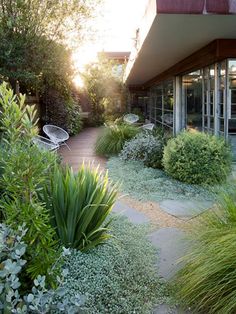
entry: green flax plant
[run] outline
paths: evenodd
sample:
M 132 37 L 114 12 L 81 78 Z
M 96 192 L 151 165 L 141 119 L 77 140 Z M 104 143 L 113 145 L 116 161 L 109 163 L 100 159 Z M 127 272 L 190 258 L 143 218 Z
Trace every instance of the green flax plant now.
M 76 248 L 82 251 L 85 251 L 102 243 L 109 238 L 108 229 L 109 221 L 107 218 L 115 202 L 117 193 L 116 187 L 109 184 L 107 174 L 102 174 L 98 169 L 91 169 L 83 165 L 75 175 L 70 167 L 64 169 L 60 167 L 55 167 L 54 173 L 52 177 L 49 186 L 45 184 L 44 197 L 48 210 L 50 210 L 52 224 L 56 231 L 58 237 L 63 245 L 66 247 Z
M 193 228 L 190 235 L 191 243 L 190 249 L 188 253 L 183 259 L 184 265 L 177 275 L 176 279 L 177 295 L 180 301 L 184 304 L 191 307 L 191 311 L 195 313 L 224 314 L 231 314 L 236 313 L 236 251 L 235 247 L 236 239 L 236 203 L 235 196 L 230 195 L 225 195 L 217 208 L 203 215 L 198 222 Z
M 15 230 L 24 223 L 27 230 L 24 240 L 27 245 L 27 266 L 24 273 L 26 274 L 26 287 L 30 280 L 37 277 L 38 274 L 48 275 L 48 270 L 53 264 L 56 257 L 55 238 L 54 231 L 50 224 L 49 214 L 43 203 L 39 199 L 38 195 L 40 192 L 43 182 L 46 181 L 51 168 L 55 164 L 57 159 L 55 155 L 49 152 L 42 151 L 32 144 L 32 138 L 37 132 L 37 122 L 35 118 L 35 109 L 24 104 L 25 97 L 21 95 L 17 98 L 4 82 L 0 87 L 1 122 L 2 140 L 2 145 L 0 155 L 0 167 L 2 175 L 0 179 L 0 183 L 3 190 L 1 197 L 0 207 L 3 221 Z

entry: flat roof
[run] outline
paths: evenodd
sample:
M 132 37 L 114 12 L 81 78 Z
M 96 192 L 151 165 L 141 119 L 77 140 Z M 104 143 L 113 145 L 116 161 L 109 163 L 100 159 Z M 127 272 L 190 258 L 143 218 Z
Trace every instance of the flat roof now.
M 223 7 L 219 7 L 218 1 L 175 0 L 150 0 L 149 5 L 138 33 L 137 44 L 131 53 L 129 61 L 126 68 L 124 79 L 127 85 L 142 85 L 149 81 L 166 70 L 216 39 L 236 39 L 236 15 L 228 13 L 233 13 L 233 7 L 228 4 L 235 4 L 236 11 L 236 1 L 222 1 L 227 5 L 227 14 L 219 14 L 220 8 L 222 13 Z M 193 7 L 194 3 L 204 5 L 199 8 L 199 13 L 194 13 Z M 206 4 L 213 14 L 206 14 Z M 180 8 L 184 9 L 180 13 Z M 179 9 L 178 13 L 174 13 Z

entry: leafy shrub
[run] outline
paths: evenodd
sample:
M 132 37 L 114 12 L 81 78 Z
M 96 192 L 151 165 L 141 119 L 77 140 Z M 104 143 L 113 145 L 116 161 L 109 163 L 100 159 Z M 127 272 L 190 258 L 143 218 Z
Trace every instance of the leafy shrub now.
M 57 310 L 64 313 L 78 313 L 78 310 L 83 303 L 83 297 L 77 294 L 72 298 L 66 295 L 66 291 L 63 287 L 63 282 L 64 278 L 60 278 L 58 282 L 58 286 L 56 290 L 48 290 L 45 285 L 45 276 L 38 276 L 34 281 L 34 285 L 31 292 L 25 295 L 22 294 L 21 287 L 21 276 L 27 261 L 23 259 L 28 245 L 24 243 L 23 239 L 27 233 L 27 229 L 25 229 L 25 225 L 18 227 L 17 231 L 15 231 L 3 224 L 0 224 L 0 238 L 1 242 L 0 251 L 0 261 L 1 265 L 0 276 L 0 311 L 4 310 L 4 313 L 51 313 L 51 310 Z M 67 272 L 63 271 L 63 274 L 66 278 Z M 64 252 L 61 257 L 65 258 Z
M 193 226 L 190 236 L 191 243 L 188 254 L 184 258 L 185 266 L 181 269 L 176 278 L 177 292 L 179 299 L 185 304 L 192 307 L 192 309 L 198 313 L 206 313 L 213 314 L 224 313 L 231 314 L 236 313 L 236 255 L 235 245 L 236 241 L 236 200 L 231 196 L 225 196 L 223 202 L 220 203 L 215 211 L 211 211 L 204 215 L 197 224 Z
M 169 299 L 167 290 L 164 282 L 160 280 L 156 270 L 157 253 L 156 250 L 148 240 L 147 236 L 150 232 L 150 227 L 145 225 L 132 225 L 124 216 L 113 219 L 110 227 L 113 235 L 106 244 L 97 247 L 85 254 L 76 250 L 71 250 L 71 255 L 66 257 L 64 267 L 68 269 L 69 273 L 64 286 L 69 296 L 77 293 L 86 295 L 85 308 L 88 313 L 98 313 L 102 314 L 107 313 L 117 314 L 124 313 L 139 313 L 146 314 L 152 312 L 153 307 L 164 302 L 168 303 Z
M 45 112 L 43 114 L 43 122 L 47 124 L 53 124 L 63 128 L 71 135 L 78 134 L 82 128 L 82 118 L 81 118 L 79 101 L 74 95 L 69 92 L 65 95 L 63 95 L 58 91 L 52 88 L 48 88 L 45 92 L 42 97 L 43 108 Z
M 130 160 L 139 160 L 143 162 L 146 166 L 154 168 L 162 168 L 162 160 L 164 144 L 162 138 L 153 136 L 149 131 L 137 135 L 136 137 L 125 143 L 123 148 L 120 154 L 120 158 L 125 161 Z
M 27 258 L 28 262 L 25 273 L 29 274 L 31 278 L 35 278 L 38 274 L 42 274 L 46 275 L 48 269 L 53 264 L 57 254 L 55 247 L 54 231 L 50 224 L 48 211 L 38 197 L 43 182 L 47 180 L 48 174 L 58 158 L 52 153 L 39 150 L 36 146 L 32 145 L 32 137 L 37 133 L 36 122 L 34 119 L 35 114 L 32 108 L 24 106 L 24 97 L 20 96 L 19 100 L 13 95 L 13 91 L 7 88 L 6 83 L 0 86 L 0 101 L 2 108 L 2 113 L 1 118 L 3 135 L 2 139 L 3 143 L 2 149 L 0 153 L 0 166 L 3 174 L 0 180 L 0 184 L 4 191 L 0 205 L 0 209 L 2 213 L 3 219 L 6 223 L 16 229 L 25 222 L 28 231 L 25 237 L 26 244 L 28 244 L 27 251 Z M 26 285 L 28 282 L 29 278 L 26 278 Z
M 58 237 L 64 246 L 68 247 L 77 248 L 84 251 L 101 243 L 109 237 L 107 233 L 108 223 L 104 223 L 114 204 L 116 196 L 116 190 L 112 186 L 108 187 L 108 175 L 104 176 L 96 170 L 91 170 L 82 166 L 76 175 L 71 168 L 67 168 L 64 170 L 57 167 L 52 177 L 50 186 L 45 186 L 45 196 L 47 208 L 51 211 L 52 224 L 56 231 Z
M 166 173 L 174 178 L 184 182 L 196 184 L 212 184 L 219 183 L 225 180 L 230 172 L 231 169 L 232 155 L 230 148 L 223 139 L 201 132 L 185 132 L 180 133 L 176 138 L 169 140 L 164 150 L 163 163 Z
M 72 99 L 70 99 L 67 104 L 67 126 L 66 128 L 69 134 L 71 135 L 75 135 L 79 133 L 81 131 L 83 124 L 80 112 L 80 106 Z
M 132 138 L 139 132 L 138 128 L 131 125 L 125 124 L 113 124 L 103 129 L 102 133 L 98 138 L 95 145 L 95 150 L 98 155 L 107 156 L 115 155 L 119 154 L 123 147 L 126 141 L 131 139 Z

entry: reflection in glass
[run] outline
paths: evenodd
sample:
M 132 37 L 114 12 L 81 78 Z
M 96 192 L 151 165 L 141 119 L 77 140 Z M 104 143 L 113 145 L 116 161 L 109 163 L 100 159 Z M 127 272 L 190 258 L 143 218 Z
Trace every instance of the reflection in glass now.
M 231 99 L 231 115 L 229 121 L 229 131 L 228 129 L 229 134 L 233 134 L 232 133 L 236 134 L 236 60 L 229 60 L 228 67 L 229 83 Z
M 182 84 L 183 82 L 183 89 L 185 101 L 187 118 L 187 128 L 193 128 L 198 130 L 202 130 L 202 79 L 201 75 L 200 70 L 189 73 L 183 77 Z
M 156 103 L 154 111 L 154 113 L 152 109 L 150 119 L 153 123 L 157 124 L 162 125 L 163 128 L 173 128 L 173 110 L 174 106 L 173 85 L 173 80 L 168 80 L 170 81 L 165 81 L 161 84 L 158 85 L 151 88 L 152 97 L 155 99 Z

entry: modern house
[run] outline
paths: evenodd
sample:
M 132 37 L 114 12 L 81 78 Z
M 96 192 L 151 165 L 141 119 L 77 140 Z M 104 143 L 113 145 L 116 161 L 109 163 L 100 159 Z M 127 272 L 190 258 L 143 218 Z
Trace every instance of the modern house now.
M 140 27 L 136 32 L 137 37 L 127 65 L 124 79 L 130 91 L 130 106 L 141 107 L 151 122 L 173 131 L 174 134 L 185 128 L 193 128 L 229 138 L 236 144 L 236 0 L 150 0 Z

